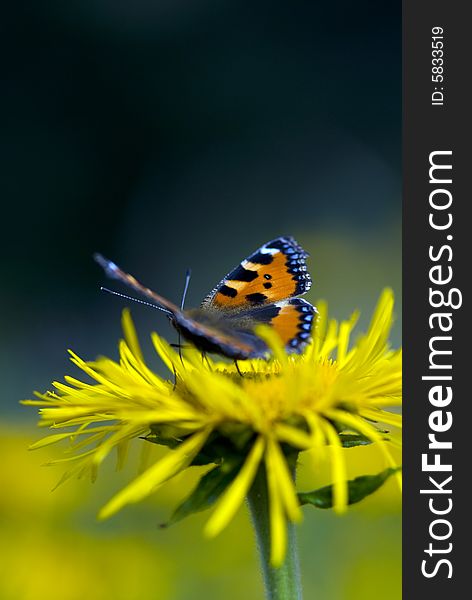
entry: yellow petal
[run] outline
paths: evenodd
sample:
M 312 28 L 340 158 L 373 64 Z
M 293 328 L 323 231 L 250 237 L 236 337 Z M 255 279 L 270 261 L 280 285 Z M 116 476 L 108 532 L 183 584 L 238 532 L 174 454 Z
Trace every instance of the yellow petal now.
M 210 432 L 208 428 L 195 434 L 148 469 L 112 498 L 101 510 L 99 514 L 100 519 L 108 518 L 127 504 L 137 502 L 147 496 L 166 481 L 188 466 L 204 444 Z
M 277 481 L 275 470 L 272 465 L 274 456 L 270 451 L 266 456 L 266 467 L 268 491 L 270 531 L 270 562 L 271 566 L 276 568 L 281 566 L 285 558 L 287 542 L 287 525 Z
M 338 339 L 336 361 L 340 369 L 344 364 L 348 355 L 348 349 L 349 345 L 350 335 L 354 327 L 357 322 L 359 317 L 359 312 L 354 312 L 349 321 L 343 321 L 340 326 L 339 331 Z
M 152 372 L 143 361 L 138 358 L 124 341 L 121 341 L 119 346 L 121 366 L 125 368 L 127 373 L 136 381 L 141 384 L 145 384 L 153 386 L 162 391 L 168 391 L 168 382 L 164 381 Z
M 319 357 L 323 359 L 329 358 L 331 353 L 337 345 L 338 337 L 337 338 L 338 324 L 333 318 L 328 324 L 325 338 L 322 341 L 319 351 Z
M 168 343 L 157 335 L 156 333 L 152 333 L 151 338 L 156 352 L 167 367 L 171 373 L 183 376 L 185 373 L 185 369 L 177 353 L 175 353 Z
M 130 311 L 128 308 L 124 308 L 122 315 L 122 326 L 126 342 L 131 351 L 136 358 L 141 362 L 145 361 L 144 360 L 133 321 L 132 320 Z
M 98 466 L 116 445 L 126 440 L 143 435 L 147 432 L 149 428 L 148 426 L 144 427 L 142 425 L 138 425 L 134 424 L 124 424 L 114 433 L 110 436 L 97 448 L 93 458 L 94 464 Z
M 396 468 L 398 465 L 391 455 L 385 442 L 381 434 L 378 433 L 375 428 L 359 417 L 340 410 L 332 410 L 326 415 L 331 418 L 352 428 L 365 436 L 372 441 L 376 443 L 386 459 L 387 463 L 392 467 Z M 398 471 L 395 475 L 400 488 L 402 487 L 402 482 L 401 473 Z
M 298 522 L 302 520 L 302 514 L 297 495 L 293 479 L 288 467 L 285 457 L 282 453 L 279 445 L 273 440 L 269 440 L 267 451 L 267 460 L 270 456 L 271 469 L 274 474 L 275 481 L 287 515 L 291 521 Z
M 310 449 L 313 445 L 313 440 L 311 435 L 302 430 L 283 423 L 274 424 L 274 431 L 276 438 L 289 444 L 297 448 L 304 449 Z
M 333 479 L 333 510 L 338 513 L 345 512 L 347 507 L 348 499 L 347 478 L 345 459 L 342 446 L 337 433 L 333 426 L 327 420 L 320 420 L 325 431 L 332 453 L 332 460 L 331 460 Z
M 105 377 L 92 368 L 90 366 L 71 350 L 69 350 L 72 362 L 91 377 L 103 385 L 106 389 L 110 389 L 112 391 L 121 395 L 122 391 L 120 387 L 116 385 L 109 379 Z
M 316 304 L 318 315 L 315 324 L 313 335 L 313 343 L 309 347 L 307 351 L 307 356 L 312 360 L 318 358 L 321 346 L 326 336 L 326 329 L 328 321 L 328 309 L 326 301 L 322 300 L 318 300 Z
M 288 360 L 286 352 L 281 339 L 274 329 L 266 325 L 260 325 L 255 328 L 255 332 L 257 336 L 261 338 L 267 345 L 271 351 L 275 359 L 279 361 L 281 365 L 286 365 Z
M 229 522 L 233 517 L 242 503 L 253 481 L 263 455 L 265 446 L 265 442 L 264 438 L 260 436 L 254 444 L 243 466 L 234 480 L 224 493 L 218 502 L 214 511 L 207 523 L 204 531 L 207 536 L 212 537 L 218 534 Z
M 361 409 L 361 415 L 368 419 L 401 428 L 402 426 L 402 415 L 381 410 Z

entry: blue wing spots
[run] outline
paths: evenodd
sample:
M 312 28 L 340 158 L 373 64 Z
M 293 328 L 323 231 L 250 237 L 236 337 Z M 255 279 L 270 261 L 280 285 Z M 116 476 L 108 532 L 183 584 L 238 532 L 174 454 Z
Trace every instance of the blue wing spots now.
M 289 301 L 289 304 L 295 307 L 300 316 L 297 331 L 293 339 L 289 342 L 288 346 L 295 349 L 300 352 L 310 340 L 314 322 L 314 318 L 317 312 L 315 307 L 305 300 L 300 298 L 294 298 Z

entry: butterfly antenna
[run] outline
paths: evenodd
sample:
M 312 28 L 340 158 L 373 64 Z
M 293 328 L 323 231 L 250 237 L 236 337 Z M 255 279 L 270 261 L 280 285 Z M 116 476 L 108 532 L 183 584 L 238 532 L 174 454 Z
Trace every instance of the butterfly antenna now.
M 172 316 L 179 312 L 179 308 L 171 302 L 140 283 L 136 278 L 122 270 L 119 266 L 104 257 L 97 252 L 94 256 L 95 261 L 103 268 L 107 276 L 113 279 L 115 279 L 126 285 L 138 293 L 143 295 L 150 301 L 150 305 L 157 307 L 158 306 Z
M 184 288 L 181 301 L 180 308 L 183 311 L 190 280 L 191 276 L 191 270 L 189 267 L 186 272 Z M 183 361 L 181 341 L 181 334 L 178 330 L 178 350 L 181 363 L 184 365 Z
M 172 315 L 172 313 L 166 309 L 160 306 L 123 294 L 109 289 L 104 287 L 100 287 L 100 290 L 122 298 L 136 302 L 153 308 L 161 311 L 169 315 Z
M 180 309 L 183 310 L 184 308 L 187 293 L 190 281 L 191 275 L 191 270 L 189 267 L 186 272 L 184 288 L 181 301 Z

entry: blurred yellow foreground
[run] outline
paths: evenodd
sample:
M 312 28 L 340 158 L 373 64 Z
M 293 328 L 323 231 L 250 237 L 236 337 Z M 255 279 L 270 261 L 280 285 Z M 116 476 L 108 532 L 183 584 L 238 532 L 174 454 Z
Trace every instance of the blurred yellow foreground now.
M 62 473 L 61 467 L 41 466 L 49 460 L 62 457 L 61 448 L 51 447 L 31 452 L 26 448 L 46 432 L 4 422 L 0 428 L 1 439 L 0 500 L 1 529 L 0 540 L 0 600 L 197 600 L 240 600 L 260 600 L 263 596 L 252 532 L 246 510 L 241 510 L 238 516 L 216 540 L 203 539 L 202 528 L 208 513 L 194 516 L 168 529 L 158 527 L 169 517 L 173 508 L 189 491 L 202 470 L 195 468 L 195 474 L 178 477 L 145 502 L 129 507 L 107 522 L 96 521 L 97 510 L 124 484 L 134 476 L 142 459 L 138 445 L 132 450 L 125 471 L 116 473 L 111 459 L 100 473 L 97 482 L 70 480 L 52 492 Z M 305 520 L 298 528 L 305 599 L 329 600 L 399 600 L 401 596 L 401 539 L 400 494 L 393 479 L 381 490 L 340 517 L 329 512 L 304 507 Z M 368 447 L 346 450 L 351 458 L 350 478 L 366 472 L 375 473 L 384 467 L 381 458 Z M 329 475 L 315 459 L 303 454 L 298 489 L 307 490 L 329 483 Z M 148 462 L 163 451 L 148 443 Z

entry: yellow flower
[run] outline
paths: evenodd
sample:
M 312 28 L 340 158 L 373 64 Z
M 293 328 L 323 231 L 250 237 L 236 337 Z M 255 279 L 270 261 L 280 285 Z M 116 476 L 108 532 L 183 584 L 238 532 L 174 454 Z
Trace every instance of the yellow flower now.
M 287 355 L 277 335 L 269 327 L 261 328 L 258 332 L 272 350 L 272 359 L 240 362 L 242 377 L 231 363 L 204 359 L 196 349 L 185 349 L 181 357 L 160 336 L 152 335 L 155 350 L 174 376 L 175 382 L 158 377 L 145 363 L 129 312 L 123 312 L 124 339 L 119 344 L 119 362 L 106 358 L 86 363 L 71 351 L 71 360 L 94 381 L 88 384 L 68 376 L 65 384 L 54 382 L 55 391 L 37 395 L 40 400 L 28 400 L 26 404 L 40 406 L 41 424 L 55 429 L 68 428 L 67 432 L 54 434 L 34 444 L 35 448 L 69 438 L 76 453 L 63 461 L 78 461 L 65 477 L 90 471 L 93 477 L 99 465 L 115 446 L 122 460 L 130 439 L 146 436 L 148 440 L 169 446 L 171 450 L 160 460 L 151 466 L 108 502 L 99 515 L 109 517 L 127 504 L 139 501 L 177 474 L 193 464 L 229 465 L 230 476 L 224 489 L 219 495 L 205 529 L 206 535 L 215 536 L 228 524 L 246 497 L 259 469 L 264 466 L 267 477 L 271 539 L 271 564 L 279 566 L 285 557 L 287 521 L 298 522 L 302 516 L 292 470 L 299 452 L 328 447 L 333 481 L 333 509 L 343 512 L 348 504 L 348 489 L 343 441 L 348 436 L 376 444 L 390 466 L 395 466 L 388 447 L 393 443 L 377 425 L 401 426 L 401 416 L 383 409 L 401 405 L 401 352 L 389 349 L 388 340 L 393 318 L 393 293 L 386 289 L 381 296 L 367 332 L 351 345 L 350 337 L 358 315 L 340 323 L 328 319 L 326 305 L 321 303 L 313 342 L 302 355 Z

